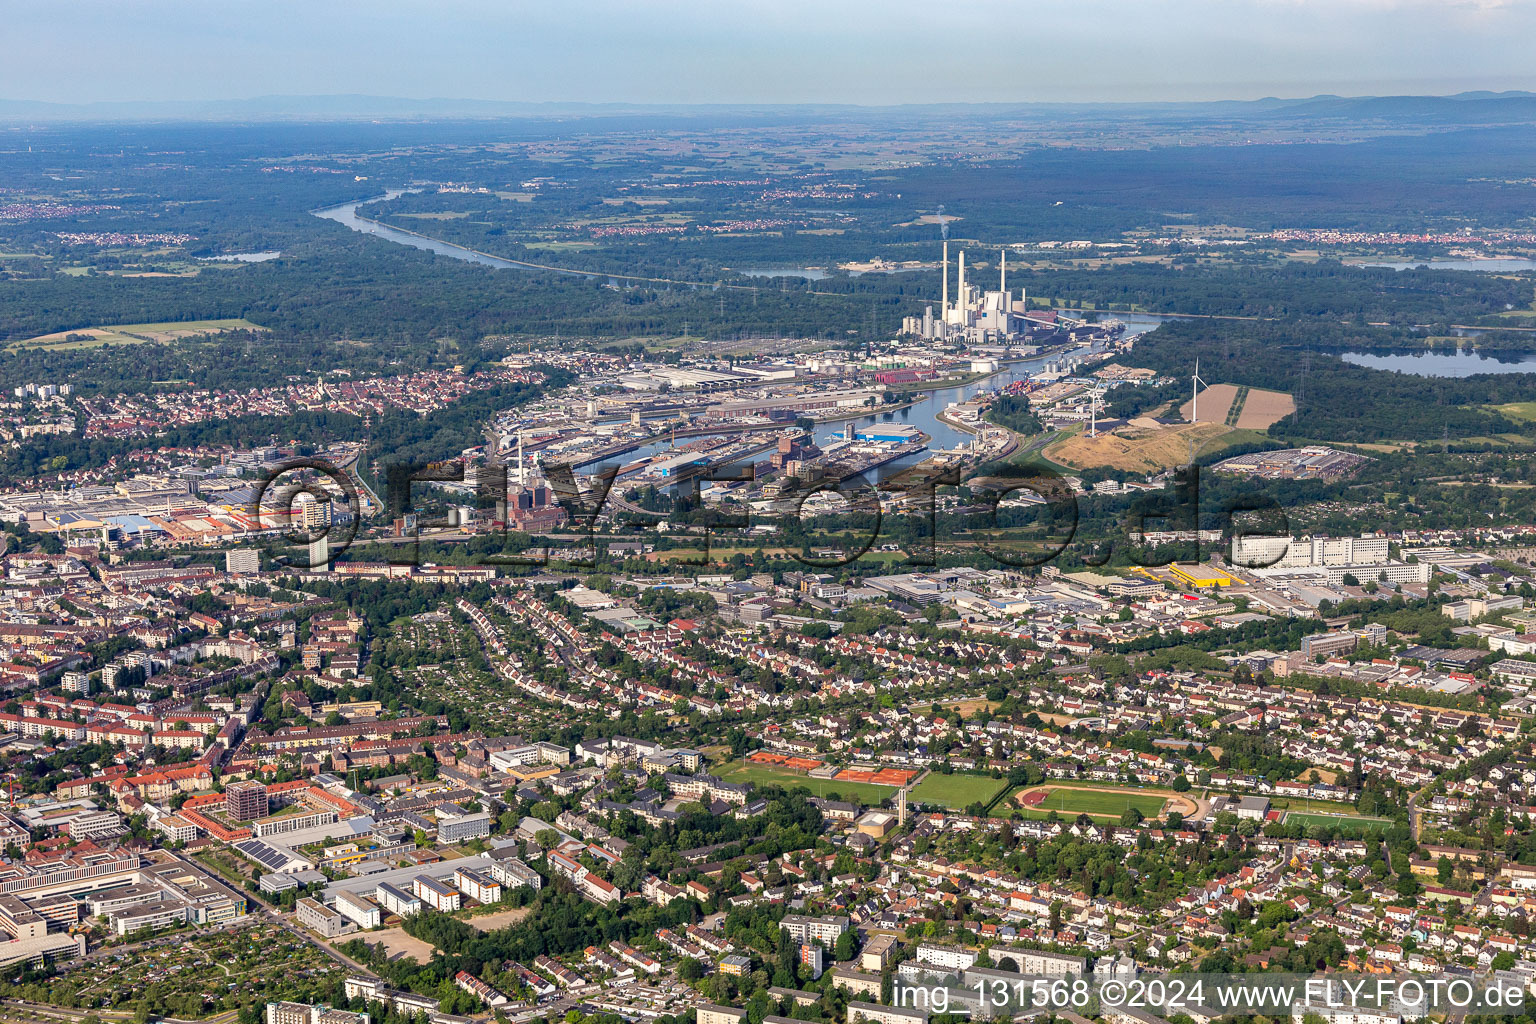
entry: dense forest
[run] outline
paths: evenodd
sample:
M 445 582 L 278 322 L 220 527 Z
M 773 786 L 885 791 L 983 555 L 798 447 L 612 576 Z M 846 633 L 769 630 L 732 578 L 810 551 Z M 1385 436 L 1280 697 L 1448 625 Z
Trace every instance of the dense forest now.
M 1175 321 L 1144 337 L 1136 346 L 1133 362 L 1169 376 L 1188 380 L 1198 358 L 1203 379 L 1212 384 L 1227 383 L 1287 392 L 1295 398 L 1297 410 L 1270 428 L 1272 436 L 1289 439 L 1343 442 L 1368 442 L 1388 439 L 1435 440 L 1527 432 L 1530 428 L 1487 407 L 1536 400 L 1536 374 L 1485 374 L 1456 378 L 1425 377 L 1360 367 L 1347 362 L 1334 353 L 1378 346 L 1384 332 L 1377 328 L 1323 323 L 1300 325 L 1270 322 Z M 1132 401 L 1113 407 L 1119 413 L 1132 411 Z
M 834 271 L 825 280 L 747 278 L 742 270 L 765 265 L 829 267 L 848 259 L 934 260 L 938 230 L 915 215 L 947 203 L 956 250 L 968 246 L 979 273 L 990 276 L 997 245 L 1036 240 L 1167 232 L 1184 220 L 1238 225 L 1422 230 L 1436 222 L 1529 228 L 1528 197 L 1496 174 L 1520 175 L 1534 153 L 1529 134 L 1491 129 L 1436 136 L 1302 147 L 1203 146 L 1124 151 L 1042 148 L 1014 158 L 924 163 L 881 172 L 827 169 L 797 150 L 780 118 L 752 156 L 778 168 L 769 177 L 722 174 L 730 161 L 689 171 L 637 146 L 607 161 L 576 154 L 540 161 L 521 146 L 559 135 L 559 127 L 540 121 L 422 125 L 209 125 L 27 130 L 28 148 L 0 152 L 0 172 L 13 192 L 79 206 L 65 216 L 0 222 L 0 256 L 0 341 L 102 325 L 246 316 L 267 332 L 185 345 L 0 354 L 0 376 L 32 379 L 69 375 L 88 385 L 122 381 L 188 380 L 217 387 L 343 363 L 361 370 L 461 359 L 486 336 L 613 338 L 688 333 L 713 338 L 773 336 L 844 339 L 849 332 L 889 334 L 941 291 L 938 270 L 853 276 Z M 1012 271 L 1010 282 L 1038 302 L 1195 314 L 1396 324 L 1402 332 L 1371 336 L 1374 347 L 1418 344 L 1439 325 L 1477 322 L 1531 307 L 1536 279 L 1524 276 L 1313 265 L 1228 253 L 1217 263 L 1177 254 L 1169 262 Z M 455 182 L 450 192 L 430 187 L 367 208 L 370 216 L 477 248 L 564 267 L 706 283 L 701 287 L 486 268 L 357 234 L 310 212 L 411 182 Z M 69 244 L 66 232 L 183 232 L 192 240 L 163 253 Z M 282 254 L 256 265 L 197 262 L 205 256 L 259 249 Z M 690 223 L 679 233 L 629 235 L 664 213 Z M 1479 340 L 1488 349 L 1527 347 L 1528 338 L 1504 333 Z M 660 201 L 646 184 L 657 176 L 687 186 Z M 893 121 L 868 125 L 873 137 L 900 137 L 911 126 Z M 583 127 L 596 134 L 634 125 L 594 118 Z M 733 225 L 772 222 L 781 228 L 725 230 Z

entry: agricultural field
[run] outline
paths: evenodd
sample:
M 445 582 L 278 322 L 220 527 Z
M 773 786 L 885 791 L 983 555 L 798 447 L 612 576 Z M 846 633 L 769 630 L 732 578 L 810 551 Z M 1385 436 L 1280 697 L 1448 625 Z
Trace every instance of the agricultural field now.
M 989 776 L 957 773 L 947 775 L 930 772 L 910 793 L 910 799 L 917 803 L 933 804 L 956 810 L 960 810 L 978 802 L 987 805 L 1007 784 L 1006 780 L 993 778 Z
M 1265 430 L 1281 419 L 1295 412 L 1296 408 L 1294 398 L 1286 393 L 1248 388 L 1245 399 L 1230 421 L 1232 425 L 1240 429 Z
M 1507 418 L 1521 422 L 1536 422 L 1536 402 L 1519 402 L 1488 406 L 1486 408 Z
M 1295 411 L 1294 397 L 1286 393 L 1229 384 L 1216 384 L 1203 389 L 1198 396 L 1199 424 L 1223 424 L 1231 428 L 1260 431 L 1266 430 L 1276 422 Z M 1178 417 L 1187 422 L 1195 410 L 1195 401 L 1185 401 L 1178 409 Z
M 130 345 L 148 342 L 164 343 L 185 338 L 211 335 L 239 330 L 262 331 L 266 329 L 243 318 L 114 325 L 63 331 L 13 342 L 11 348 L 37 347 L 58 350 L 97 347 L 108 344 Z
M 1243 389 L 1231 384 L 1216 384 L 1205 388 L 1198 393 L 1198 419 L 1200 423 L 1219 424 L 1228 422 L 1228 415 Z M 1196 401 L 1185 401 L 1178 409 L 1178 417 L 1188 423 L 1191 419 L 1196 407 Z

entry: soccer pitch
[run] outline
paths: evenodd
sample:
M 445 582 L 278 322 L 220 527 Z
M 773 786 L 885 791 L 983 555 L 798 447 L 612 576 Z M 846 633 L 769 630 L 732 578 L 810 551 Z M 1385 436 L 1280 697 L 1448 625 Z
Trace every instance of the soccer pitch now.
M 962 809 L 978 802 L 988 804 L 1008 782 L 1004 779 L 996 779 L 989 776 L 956 773 L 948 775 L 931 773 L 910 792 L 910 799 L 916 803 L 937 805 L 952 809 Z

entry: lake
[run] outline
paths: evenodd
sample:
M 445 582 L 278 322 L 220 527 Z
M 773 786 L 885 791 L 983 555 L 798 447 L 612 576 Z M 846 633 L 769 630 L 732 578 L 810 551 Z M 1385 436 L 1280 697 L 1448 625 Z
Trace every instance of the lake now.
M 812 268 L 792 268 L 762 268 L 750 269 L 742 268 L 735 271 L 743 276 L 758 278 L 800 278 L 809 281 L 819 281 L 828 278 L 829 273 L 826 269 Z M 858 276 L 856 273 L 849 276 Z
M 1480 374 L 1536 373 L 1536 353 L 1511 353 L 1495 355 L 1483 355 L 1472 349 L 1458 349 L 1453 351 L 1441 350 L 1372 353 L 1346 352 L 1340 355 L 1344 361 L 1358 366 L 1430 377 L 1465 377 Z
M 262 251 L 219 255 L 199 258 L 209 261 L 226 262 L 255 263 L 265 262 L 279 258 L 282 255 L 280 251 Z
M 1441 259 L 1421 261 L 1376 261 L 1351 264 L 1357 266 L 1402 270 L 1423 267 L 1440 270 L 1457 270 L 1494 273 L 1501 272 L 1536 271 L 1536 259 L 1511 259 L 1482 260 L 1466 259 Z

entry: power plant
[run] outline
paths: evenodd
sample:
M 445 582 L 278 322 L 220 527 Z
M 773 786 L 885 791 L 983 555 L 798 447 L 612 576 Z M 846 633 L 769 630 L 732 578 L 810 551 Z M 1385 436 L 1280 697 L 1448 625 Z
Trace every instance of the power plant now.
M 1054 335 L 1068 321 L 1048 311 L 1038 311 L 1034 317 L 1028 314 L 1027 295 L 1023 291 L 1017 299 L 1007 287 L 1006 250 L 1000 250 L 998 286 L 996 290 L 985 290 L 967 282 L 965 250 L 961 248 L 957 257 L 957 287 L 951 304 L 947 229 L 942 244 L 942 294 L 940 308 L 937 314 L 932 306 L 927 307 L 922 316 L 904 318 L 902 332 L 930 340 L 951 341 L 968 345 L 1005 345 L 1021 343 L 1032 337 L 1045 338 Z

